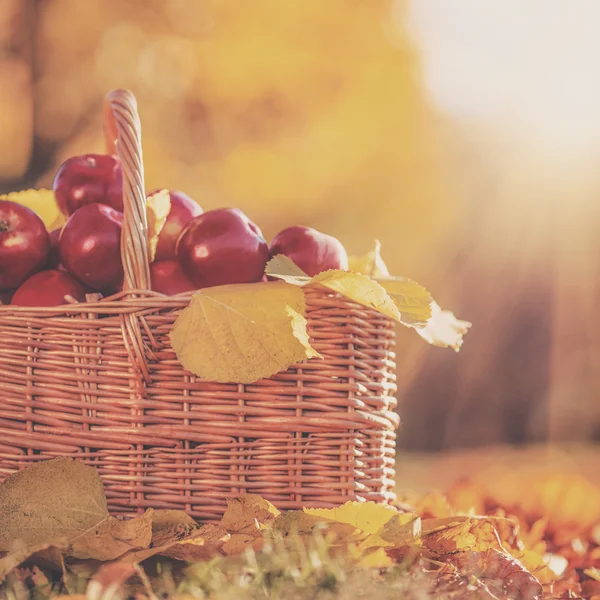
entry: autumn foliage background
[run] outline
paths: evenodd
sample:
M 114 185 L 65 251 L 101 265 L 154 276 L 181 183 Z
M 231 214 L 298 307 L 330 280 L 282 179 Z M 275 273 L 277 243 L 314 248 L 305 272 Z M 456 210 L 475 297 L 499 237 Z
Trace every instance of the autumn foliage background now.
M 600 148 L 598 94 L 589 72 L 594 63 L 593 0 L 570 7 L 556 2 L 496 3 L 421 1 L 306 0 L 297 2 L 202 0 L 2 0 L 0 8 L 0 192 L 50 185 L 57 166 L 69 155 L 102 150 L 101 100 L 114 87 L 129 87 L 138 98 L 142 122 L 147 186 L 182 188 L 206 209 L 237 205 L 259 223 L 268 239 L 285 226 L 302 223 L 338 236 L 354 255 L 366 251 L 376 237 L 382 242 L 383 255 L 391 270 L 426 284 L 441 304 L 474 323 L 460 354 L 429 347 L 411 332 L 399 331 L 400 445 L 411 450 L 435 450 L 498 444 L 600 439 L 598 318 L 594 313 L 599 291 L 598 182 L 594 164 Z

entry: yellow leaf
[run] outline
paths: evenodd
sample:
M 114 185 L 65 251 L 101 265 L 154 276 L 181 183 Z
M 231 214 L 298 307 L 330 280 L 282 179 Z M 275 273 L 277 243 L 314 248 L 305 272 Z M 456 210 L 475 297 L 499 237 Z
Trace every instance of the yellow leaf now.
M 384 288 L 379 283 L 364 275 L 337 270 L 330 270 L 321 273 L 312 278 L 310 284 L 319 284 L 343 296 L 402 323 L 402 318 L 399 310 Z
M 60 211 L 56 202 L 53 190 L 41 189 L 30 189 L 21 191 L 12 192 L 8 194 L 0 195 L 0 200 L 8 200 L 23 205 L 34 211 L 42 220 L 48 231 L 52 231 L 62 226 L 66 222 L 66 218 Z
M 493 524 L 488 519 L 462 516 L 455 516 L 441 519 L 427 519 L 422 521 L 422 536 L 423 546 L 426 553 L 433 556 L 442 556 L 464 551 L 477 552 L 483 552 L 493 548 L 503 550 L 500 540 Z
M 349 270 L 361 274 L 376 278 L 381 277 L 386 277 L 390 275 L 389 271 L 380 254 L 381 244 L 378 240 L 375 240 L 374 247 L 365 254 L 358 257 L 349 256 Z
M 343 544 L 362 541 L 366 536 L 365 532 L 351 524 L 332 520 L 319 514 L 310 514 L 304 511 L 289 511 L 278 516 L 273 523 L 273 534 L 280 534 L 285 537 L 294 537 L 298 536 L 302 538 L 311 536 L 317 531 L 322 532 L 323 536 L 332 544 Z
M 305 513 L 313 516 L 322 517 L 337 522 L 349 524 L 368 533 L 375 534 L 387 523 L 393 518 L 399 515 L 398 510 L 391 506 L 369 502 L 365 502 L 349 501 L 339 507 L 331 509 L 311 508 L 303 508 Z
M 417 328 L 422 327 L 426 327 L 432 316 L 432 298 L 428 291 L 421 285 L 409 279 L 397 277 L 393 278 L 377 279 L 377 281 L 386 291 L 400 312 L 401 316 L 401 322 L 405 325 L 411 326 Z
M 283 282 L 218 286 L 198 291 L 193 295 L 189 306 L 180 313 L 171 331 L 171 342 L 179 360 L 184 367 L 201 378 L 221 382 L 251 383 L 284 370 L 301 361 L 320 356 L 310 345 L 305 315 L 305 300 L 301 289 Z
M 416 329 L 419 335 L 426 341 L 434 346 L 443 347 L 451 347 L 457 352 L 462 345 L 464 336 L 471 326 L 471 323 L 457 319 L 452 312 L 441 309 L 437 303 L 433 302 L 431 306 L 432 315 L 429 321 L 425 327 Z
M 299 267 L 294 263 L 292 259 L 280 253 L 269 260 L 265 268 L 265 274 L 268 276 L 274 277 L 295 285 L 304 286 L 311 282 L 311 278 Z
M 148 227 L 148 249 L 150 262 L 154 261 L 158 242 L 158 238 L 165 224 L 170 212 L 171 206 L 170 195 L 168 189 L 163 189 L 146 198 L 146 207 Z

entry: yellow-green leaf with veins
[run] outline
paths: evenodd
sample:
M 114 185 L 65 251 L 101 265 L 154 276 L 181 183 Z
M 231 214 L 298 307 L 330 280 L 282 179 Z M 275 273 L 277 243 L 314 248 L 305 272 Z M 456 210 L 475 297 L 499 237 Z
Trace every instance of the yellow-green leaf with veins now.
M 463 343 L 463 337 L 471 326 L 469 322 L 457 319 L 452 312 L 442 310 L 423 286 L 409 279 L 400 277 L 380 277 L 373 279 L 365 275 L 340 271 L 326 271 L 312 278 L 305 273 L 289 258 L 283 255 L 277 255 L 268 263 L 265 271 L 267 275 L 301 287 L 318 283 L 359 303 L 372 308 L 398 321 L 404 325 L 415 329 L 424 340 L 433 345 L 443 347 L 450 347 L 458 351 Z M 378 257 L 377 245 L 373 255 Z M 368 266 L 368 258 L 362 261 Z
M 319 284 L 352 300 L 400 322 L 402 322 L 401 312 L 383 287 L 377 282 L 367 276 L 355 273 L 336 270 L 330 270 L 321 273 L 312 278 L 311 284 Z
M 320 355 L 310 346 L 305 315 L 305 299 L 301 288 L 282 282 L 269 283 L 239 284 L 213 287 L 198 291 L 193 295 L 189 306 L 180 313 L 171 331 L 171 342 L 179 360 L 184 367 L 201 378 L 221 382 L 251 383 L 284 370 L 296 363 Z
M 269 260 L 265 268 L 265 274 L 298 286 L 304 286 L 311 282 L 311 278 L 287 256 L 282 254 L 278 254 Z
M 432 315 L 432 311 L 431 306 L 433 302 L 432 298 L 428 291 L 421 285 L 409 279 L 398 277 L 379 279 L 376 280 L 386 291 L 400 312 L 401 314 L 401 321 L 403 324 L 417 328 L 424 328 L 427 324 Z

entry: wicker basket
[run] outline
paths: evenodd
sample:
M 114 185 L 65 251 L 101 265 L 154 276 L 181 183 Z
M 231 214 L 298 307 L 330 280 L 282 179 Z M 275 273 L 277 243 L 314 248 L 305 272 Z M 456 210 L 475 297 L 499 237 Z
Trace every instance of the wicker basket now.
M 169 297 L 149 291 L 149 264 L 139 121 L 135 99 L 129 92 L 117 90 L 108 97 L 114 121 L 108 124 L 118 131 L 117 151 L 123 164 L 125 210 L 122 243 L 125 291 L 106 299 L 88 297 L 88 302 L 47 308 L 0 306 L 0 479 L 39 460 L 69 455 L 97 468 L 102 477 L 112 514 L 133 515 L 147 508 L 182 509 L 198 519 L 215 520 L 223 513 L 227 496 L 257 492 L 283 509 L 311 506 L 329 507 L 351 499 L 387 502 L 394 499 L 395 432 L 399 422 L 395 411 L 394 328 L 391 320 L 321 288 L 307 289 L 307 317 L 312 344 L 324 358 L 303 363 L 271 378 L 246 385 L 216 383 L 197 379 L 180 366 L 168 338 L 178 311 L 187 306 L 191 293 Z

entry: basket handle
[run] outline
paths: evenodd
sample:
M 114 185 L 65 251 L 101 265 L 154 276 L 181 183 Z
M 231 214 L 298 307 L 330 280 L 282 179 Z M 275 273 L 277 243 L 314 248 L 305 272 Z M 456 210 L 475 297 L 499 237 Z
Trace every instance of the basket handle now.
M 127 291 L 132 290 L 150 290 L 150 265 L 148 246 L 148 229 L 141 140 L 141 129 L 135 96 L 129 90 L 117 89 L 109 93 L 105 99 L 104 111 L 105 133 L 107 151 L 112 154 L 116 153 L 122 163 L 124 216 L 121 237 L 121 255 L 124 273 L 123 289 Z

